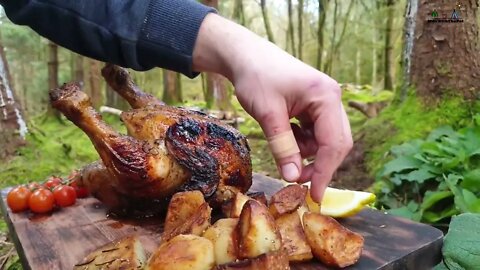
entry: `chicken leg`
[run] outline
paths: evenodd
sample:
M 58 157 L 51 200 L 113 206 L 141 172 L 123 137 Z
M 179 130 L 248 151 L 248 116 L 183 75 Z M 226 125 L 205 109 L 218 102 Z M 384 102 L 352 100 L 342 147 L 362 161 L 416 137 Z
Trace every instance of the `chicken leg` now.
M 179 164 L 168 154 L 163 140 L 147 141 L 139 140 L 130 136 L 121 135 L 103 122 L 101 117 L 92 107 L 88 96 L 80 90 L 79 85 L 71 83 L 50 91 L 50 97 L 53 107 L 59 110 L 70 120 L 87 134 L 92 142 L 108 172 L 110 179 L 99 179 L 95 181 L 107 181 L 116 192 L 132 198 L 157 199 L 169 196 L 190 178 L 190 173 L 184 167 Z M 95 167 L 95 169 L 101 172 L 101 167 Z

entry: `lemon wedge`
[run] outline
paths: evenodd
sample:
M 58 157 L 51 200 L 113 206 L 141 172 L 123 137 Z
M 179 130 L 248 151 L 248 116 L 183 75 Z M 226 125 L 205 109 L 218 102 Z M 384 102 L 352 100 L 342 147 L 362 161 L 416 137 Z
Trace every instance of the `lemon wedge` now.
M 310 192 L 307 193 L 306 202 L 310 212 L 319 213 L 333 217 L 346 217 L 354 215 L 361 211 L 366 206 L 376 201 L 376 197 L 375 194 L 367 192 L 340 189 L 327 187 L 324 194 L 321 204 L 314 202 L 310 195 Z M 310 182 L 303 184 L 310 188 Z M 286 183 L 287 186 L 292 183 Z

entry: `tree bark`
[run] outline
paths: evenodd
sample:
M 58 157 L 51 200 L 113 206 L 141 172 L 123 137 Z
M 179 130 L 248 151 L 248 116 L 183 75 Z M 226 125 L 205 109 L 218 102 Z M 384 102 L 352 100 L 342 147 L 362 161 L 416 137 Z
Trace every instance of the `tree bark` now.
M 387 14 L 385 32 L 384 56 L 384 89 L 389 90 L 393 90 L 393 77 L 391 68 L 393 60 L 393 45 L 392 41 L 393 37 L 392 38 L 393 33 L 392 29 L 394 16 L 394 10 L 395 4 L 394 0 L 387 0 L 386 2 Z
M 16 100 L 16 95 L 13 88 L 12 81 L 9 71 L 8 64 L 5 55 L 3 45 L 0 40 L 0 118 L 0 160 L 4 160 L 14 154 L 17 148 L 25 143 L 25 136 L 28 131 L 20 105 Z
M 91 101 L 94 108 L 98 109 L 103 103 L 102 86 L 101 67 L 101 63 L 98 61 L 93 59 L 89 59 L 89 92 Z
M 207 108 L 211 109 L 213 108 L 223 110 L 233 110 L 233 105 L 231 104 L 229 92 L 227 88 L 227 80 L 222 76 L 218 74 L 214 73 L 206 73 L 206 84 L 205 99 Z M 207 5 L 218 9 L 218 0 L 203 0 L 203 3 Z
M 297 11 L 298 17 L 298 57 L 301 61 L 303 58 L 303 14 L 304 4 L 304 0 L 298 0 L 298 13 Z
M 409 88 L 411 84 L 411 72 L 412 60 L 413 48 L 415 36 L 415 24 L 417 16 L 418 8 L 418 0 L 408 0 L 406 6 L 405 12 L 404 35 L 404 45 L 402 58 L 403 72 L 403 82 L 399 96 L 402 101 L 406 98 Z
M 74 78 L 73 76 L 74 81 L 81 83 L 83 86 L 84 82 L 84 57 L 78 54 L 75 54 L 74 57 Z
M 293 22 L 293 11 L 292 0 L 287 0 L 288 8 L 288 30 L 290 42 L 291 51 L 293 56 L 296 57 L 295 37 Z
M 269 16 L 268 15 L 268 11 L 266 5 L 266 0 L 261 0 L 260 3 L 264 23 L 267 36 L 269 41 L 273 43 L 275 43 L 274 35 L 273 34 L 270 24 Z
M 167 70 L 163 70 L 163 84 L 164 88 L 163 93 L 163 101 L 167 104 L 174 105 L 182 102 L 183 98 L 182 99 L 182 94 L 180 82 L 180 74 L 177 73 L 172 71 Z
M 326 0 L 318 0 L 318 18 L 319 16 L 317 31 L 317 55 L 316 68 L 320 70 L 322 66 L 323 55 L 324 41 L 324 28 L 326 16 L 327 3 Z
M 478 1 L 468 0 L 456 1 L 460 6 L 455 7 L 451 2 L 441 4 L 427 1 L 412 1 L 411 5 L 418 2 L 418 10 L 414 26 L 414 34 L 413 45 L 410 70 L 411 82 L 416 88 L 418 94 L 425 100 L 437 100 L 445 94 L 461 94 L 468 99 L 474 99 L 480 88 L 480 64 L 479 27 L 477 19 L 479 6 Z M 426 20 L 425 14 L 430 14 L 432 10 L 436 9 L 442 18 L 444 13 L 448 19 L 452 18 L 452 14 L 454 7 L 462 21 L 452 22 L 431 22 Z
M 333 30 L 331 41 L 331 46 L 330 51 L 328 55 L 327 61 L 324 66 L 324 73 L 331 74 L 333 67 L 333 62 L 334 58 L 337 54 L 340 47 L 344 38 L 349 21 L 350 14 L 353 9 L 354 0 L 350 1 L 346 12 L 342 30 L 341 29 L 340 37 L 336 40 L 337 29 L 336 29 L 338 13 L 339 8 L 337 0 L 335 0 L 334 3 Z
M 246 23 L 245 18 L 244 9 L 243 0 L 235 0 L 234 6 L 233 15 L 232 17 L 240 24 L 244 26 L 245 26 Z
M 48 65 L 48 90 L 54 89 L 58 87 L 58 64 L 59 66 L 58 59 L 58 45 L 50 41 L 48 43 L 49 58 Z M 52 104 L 48 104 L 47 115 L 48 116 L 53 116 L 57 119 L 59 120 L 61 119 L 60 112 L 55 109 L 50 105 Z

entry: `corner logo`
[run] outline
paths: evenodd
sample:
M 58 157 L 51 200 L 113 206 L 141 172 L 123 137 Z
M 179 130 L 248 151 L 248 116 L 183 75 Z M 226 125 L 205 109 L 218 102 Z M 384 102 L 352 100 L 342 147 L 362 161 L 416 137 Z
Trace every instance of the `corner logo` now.
M 460 9 L 461 11 L 461 5 L 457 5 L 453 9 L 447 12 L 443 12 L 439 13 L 440 12 L 436 9 L 432 10 L 427 21 L 429 23 L 461 23 L 465 21 L 462 19 Z

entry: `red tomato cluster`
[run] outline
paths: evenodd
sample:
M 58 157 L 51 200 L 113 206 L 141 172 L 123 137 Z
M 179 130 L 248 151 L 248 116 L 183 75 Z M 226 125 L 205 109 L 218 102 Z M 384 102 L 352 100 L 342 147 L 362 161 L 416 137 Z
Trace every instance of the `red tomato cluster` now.
M 77 172 L 72 172 L 66 181 L 64 181 L 58 177 L 52 176 L 42 184 L 34 182 L 16 187 L 9 192 L 7 196 L 7 203 L 10 209 L 14 212 L 22 212 L 28 210 L 38 214 L 49 213 L 56 207 L 66 207 L 74 205 L 77 198 L 86 198 L 89 194 L 88 190 L 84 187 L 79 186 L 75 181 L 72 180 Z

